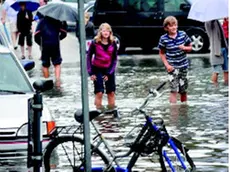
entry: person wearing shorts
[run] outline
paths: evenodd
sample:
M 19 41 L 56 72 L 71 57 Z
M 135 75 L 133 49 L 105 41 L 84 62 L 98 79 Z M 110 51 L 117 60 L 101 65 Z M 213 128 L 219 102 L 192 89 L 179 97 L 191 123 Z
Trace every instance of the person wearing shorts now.
M 169 80 L 171 91 L 169 101 L 173 104 L 177 102 L 177 95 L 179 92 L 181 102 L 186 102 L 187 100 L 187 95 L 188 81 L 187 76 L 189 63 L 187 57 L 186 52 L 188 52 L 192 50 L 191 40 L 190 39 L 187 34 L 183 31 L 178 31 L 177 28 L 178 27 L 177 23 L 178 23 L 176 18 L 172 16 L 168 16 L 164 21 L 163 25 L 165 30 L 167 33 L 161 36 L 159 42 L 158 46 L 159 50 L 159 54 L 165 66 L 168 73 Z
M 114 110 L 115 108 L 115 93 L 116 89 L 115 80 L 115 70 L 117 62 L 117 47 L 115 42 L 114 39 L 111 27 L 108 23 L 102 23 L 99 28 L 97 35 L 92 42 L 87 53 L 87 69 L 90 77 L 94 84 L 95 102 L 96 109 L 101 110 L 105 110 L 103 105 L 102 104 L 102 100 L 104 92 L 106 92 L 108 101 L 108 110 Z
M 26 9 L 26 5 L 25 2 L 21 2 L 19 3 L 20 7 L 20 10 L 17 15 L 17 27 L 19 34 L 19 41 L 18 43 L 21 47 L 21 55 L 22 53 L 21 59 L 25 59 L 25 50 L 24 45 L 25 39 L 26 37 L 26 41 L 28 50 L 28 58 L 31 59 L 32 59 L 32 25 L 33 17 L 32 12 Z
M 16 22 L 17 24 L 17 16 L 18 12 L 14 10 L 11 6 L 15 1 L 16 3 L 16 0 L 5 0 L 4 4 L 3 2 L 2 16 L 1 20 L 4 25 L 7 21 L 9 22 L 9 26 L 11 35 L 12 43 L 15 50 L 17 49 L 17 39 L 18 33 L 17 26 Z
M 58 20 L 54 20 L 54 19 L 47 17 L 43 17 L 45 18 L 40 19 L 37 26 L 35 33 L 35 41 L 41 48 L 41 55 L 43 75 L 45 78 L 49 78 L 49 73 L 50 61 L 52 61 L 53 66 L 54 64 L 56 82 L 56 86 L 60 86 L 61 65 L 62 61 L 60 47 L 60 40 L 62 40 L 67 36 L 67 32 L 66 30 L 67 26 L 66 22 L 62 22 Z
M 221 72 L 223 72 L 224 82 L 225 85 L 228 85 L 228 46 L 224 33 L 223 29 L 219 21 L 217 20 L 213 20 L 211 21 L 205 22 L 205 28 L 209 38 L 210 44 L 210 62 L 213 70 L 212 75 L 212 81 L 215 86 L 218 86 L 218 77 Z

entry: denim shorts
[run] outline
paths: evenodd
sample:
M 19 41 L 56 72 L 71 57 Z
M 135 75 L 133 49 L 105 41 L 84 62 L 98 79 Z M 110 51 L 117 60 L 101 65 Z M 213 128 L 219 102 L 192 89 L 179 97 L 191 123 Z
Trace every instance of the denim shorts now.
M 223 70 L 224 72 L 228 72 L 228 52 L 227 48 L 222 48 L 222 54 L 224 58 Z
M 171 91 L 171 92 L 186 93 L 188 86 L 188 77 L 187 79 L 188 69 L 186 68 L 182 68 L 180 69 L 175 69 L 171 72 L 168 72 L 169 83 Z
M 93 72 L 96 76 L 96 80 L 94 82 L 94 92 L 95 94 L 100 92 L 104 93 L 104 88 L 105 86 L 106 94 L 113 92 L 115 92 L 116 88 L 115 81 L 115 75 L 114 73 L 110 74 L 107 74 L 106 71 L 108 69 L 104 69 L 93 67 L 92 70 Z M 108 80 L 106 81 L 103 80 L 103 76 L 106 75 L 108 78 Z

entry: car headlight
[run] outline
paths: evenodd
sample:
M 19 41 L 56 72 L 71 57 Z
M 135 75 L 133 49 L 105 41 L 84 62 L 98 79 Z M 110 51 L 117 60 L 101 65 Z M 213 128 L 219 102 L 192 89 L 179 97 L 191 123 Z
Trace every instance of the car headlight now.
M 48 135 L 52 132 L 55 127 L 55 123 L 54 121 L 51 121 L 47 122 L 43 122 L 41 126 L 41 131 L 42 135 Z M 17 132 L 17 136 L 22 137 L 22 136 L 27 137 L 28 135 L 28 123 L 23 124 L 20 128 L 19 128 Z

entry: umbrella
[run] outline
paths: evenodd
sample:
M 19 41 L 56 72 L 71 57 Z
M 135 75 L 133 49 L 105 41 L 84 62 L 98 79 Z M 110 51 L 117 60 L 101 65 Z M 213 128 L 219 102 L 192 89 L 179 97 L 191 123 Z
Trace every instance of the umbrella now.
M 189 12 L 188 18 L 191 19 L 203 22 L 219 19 L 226 17 L 228 17 L 228 9 L 229 5 L 228 4 L 228 0 L 193 0 L 191 8 Z
M 20 2 L 24 2 L 26 5 L 26 9 L 30 11 L 36 11 L 39 7 L 40 5 L 38 0 L 17 0 L 16 2 L 11 5 L 11 6 L 14 10 L 19 11 L 20 9 Z
M 76 9 L 73 8 L 69 6 L 62 3 L 50 3 L 50 4 L 43 6 L 38 9 L 37 14 L 39 16 L 45 16 L 50 17 L 56 20 L 65 21 L 76 22 L 78 18 L 78 13 L 77 15 Z

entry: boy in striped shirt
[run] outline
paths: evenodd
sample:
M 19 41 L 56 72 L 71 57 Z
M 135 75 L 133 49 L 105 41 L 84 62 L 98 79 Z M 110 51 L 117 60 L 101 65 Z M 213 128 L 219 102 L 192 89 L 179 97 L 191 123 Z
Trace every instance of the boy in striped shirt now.
M 159 54 L 165 66 L 168 73 L 171 91 L 169 101 L 170 99 L 170 103 L 176 103 L 177 101 L 177 93 L 179 93 L 181 102 L 185 102 L 187 101 L 187 97 L 188 79 L 187 80 L 188 67 L 189 63 L 186 54 L 186 52 L 190 52 L 192 50 L 192 46 L 190 38 L 187 35 L 184 31 L 179 31 L 177 30 L 178 26 L 178 23 L 176 18 L 172 16 L 168 16 L 164 21 L 163 25 L 165 30 L 167 33 L 161 36 L 159 42 L 158 46 L 159 50 Z

